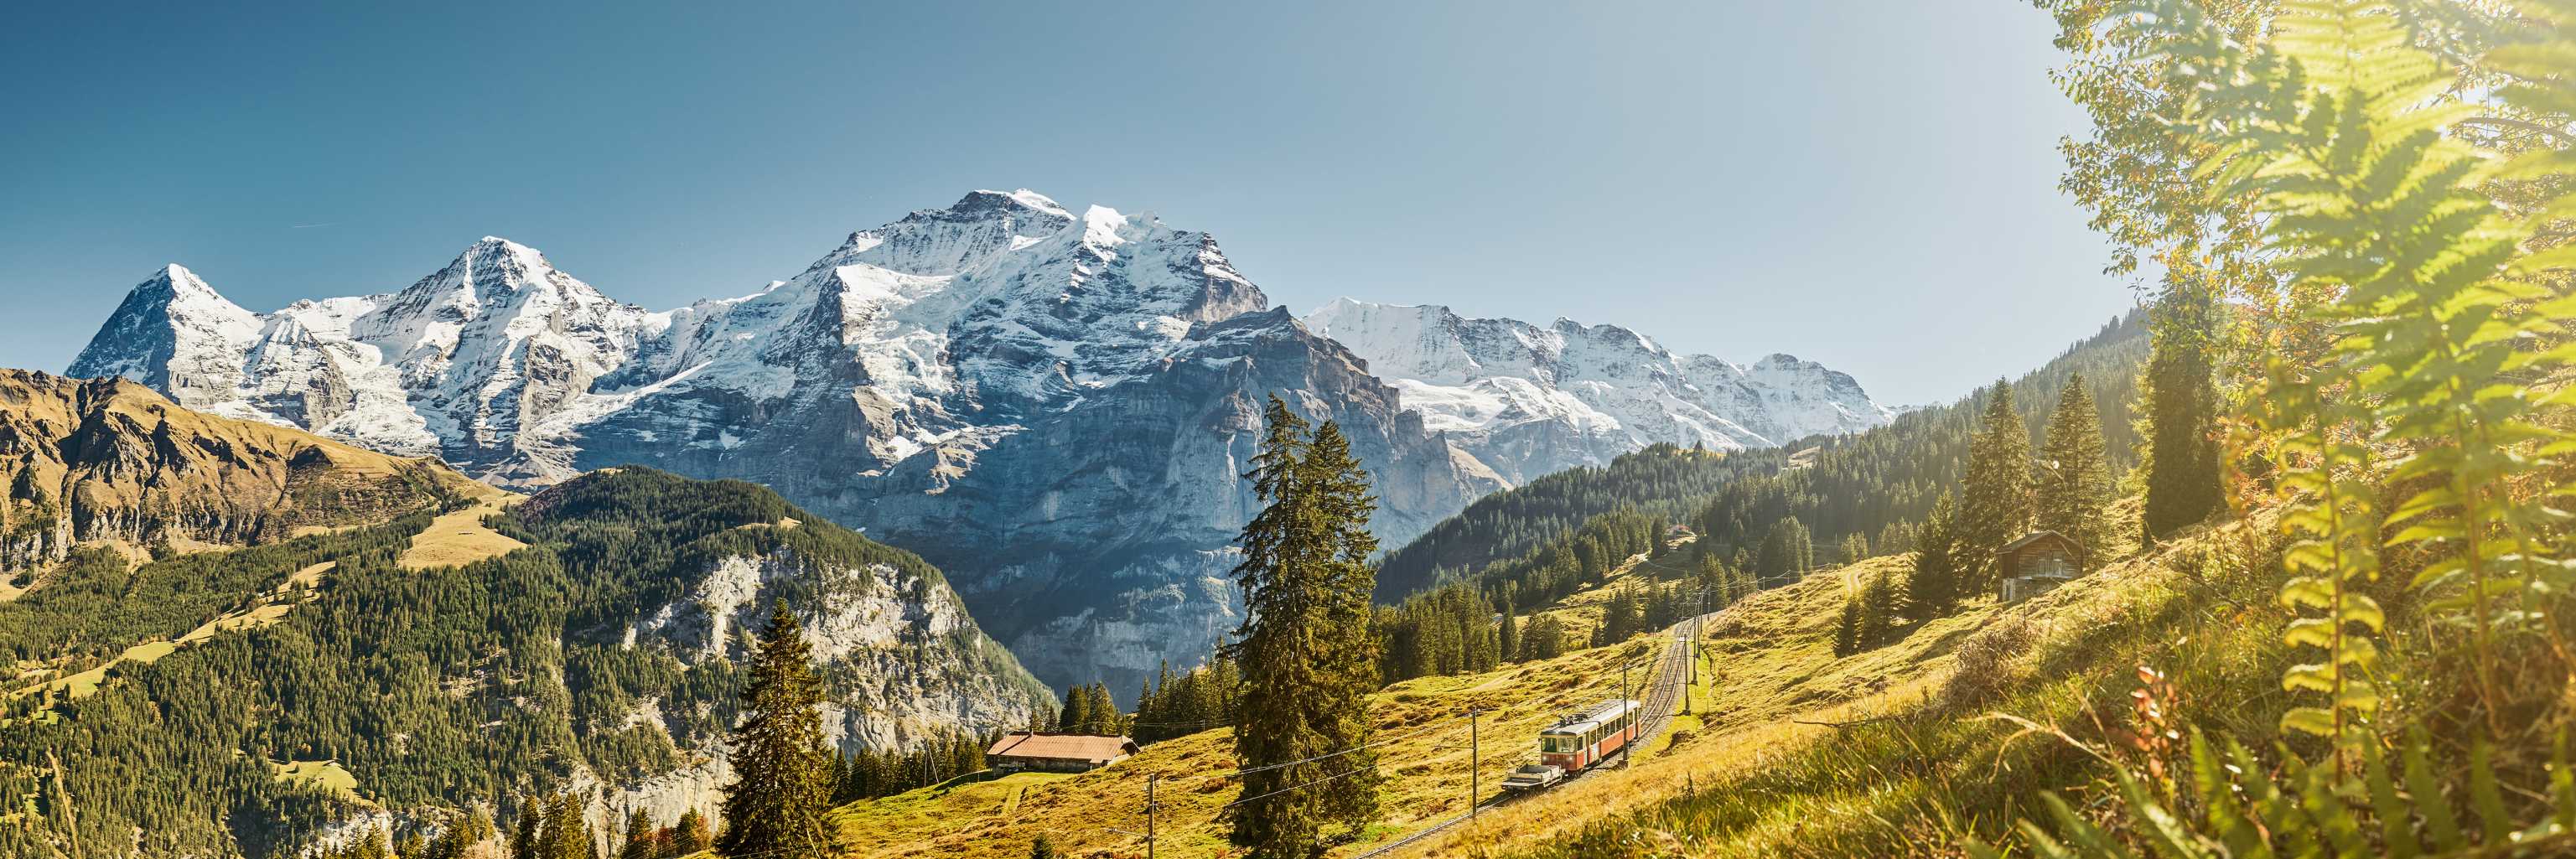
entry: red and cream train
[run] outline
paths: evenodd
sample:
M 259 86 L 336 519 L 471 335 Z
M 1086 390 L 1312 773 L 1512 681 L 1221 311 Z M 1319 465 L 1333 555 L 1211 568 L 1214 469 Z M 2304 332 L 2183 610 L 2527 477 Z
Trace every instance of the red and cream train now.
M 1606 759 L 1636 739 L 1641 728 L 1642 704 L 1636 700 L 1623 698 L 1605 701 L 1577 714 L 1565 717 L 1541 732 L 1539 739 L 1540 764 L 1518 768 L 1504 783 L 1506 791 L 1525 791 L 1544 787 Z

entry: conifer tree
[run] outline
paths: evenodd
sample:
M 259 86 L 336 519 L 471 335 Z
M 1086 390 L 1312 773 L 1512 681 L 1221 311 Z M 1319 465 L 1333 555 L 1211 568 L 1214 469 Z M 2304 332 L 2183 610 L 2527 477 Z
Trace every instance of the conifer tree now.
M 1846 536 L 1840 547 L 1841 555 L 1840 562 L 1844 564 L 1856 563 L 1871 556 L 1867 538 L 1860 534 L 1854 533 Z
M 2145 470 L 2144 537 L 2151 542 L 2218 513 L 2225 504 L 2220 483 L 2220 456 L 2214 422 L 2219 404 L 2214 381 L 2214 362 L 2208 351 L 2216 335 L 2219 308 L 2207 288 L 2186 280 L 2170 283 L 2150 310 L 2152 350 L 2146 372 L 2148 450 L 2141 463 Z
M 674 850 L 681 856 L 711 849 L 714 841 L 710 827 L 704 815 L 692 806 L 683 813 L 673 827 Z
M 1951 495 L 1945 492 L 1936 501 L 1919 532 L 1915 570 L 1908 580 L 1907 600 L 1920 617 L 1926 619 L 1945 616 L 1955 609 L 1959 598 L 1957 549 L 1958 539 L 1957 509 Z
M 1336 422 L 1326 421 L 1316 429 L 1303 467 L 1323 515 L 1327 575 L 1323 589 L 1326 694 L 1319 704 L 1318 726 L 1332 749 L 1364 749 L 1372 738 L 1374 722 L 1368 711 L 1369 696 L 1381 686 L 1379 640 L 1369 629 L 1376 568 L 1371 562 L 1380 545 L 1368 526 L 1376 507 L 1368 476 Z M 1380 794 L 1384 779 L 1377 766 L 1377 752 L 1364 750 L 1342 754 L 1325 762 L 1327 780 L 1320 785 L 1323 811 L 1328 817 L 1356 831 L 1380 817 Z M 1488 632 L 1479 613 L 1476 623 L 1459 628 L 1473 639 L 1462 642 L 1462 654 L 1490 668 Z
M 2075 541 L 2079 548 L 2079 568 L 2090 572 L 2105 555 L 2102 548 L 2109 537 L 2108 506 L 2111 497 L 2112 483 L 2098 411 L 2081 374 L 2071 375 L 2046 427 L 2045 437 L 2033 474 L 2036 490 L 2035 518 L 2038 529 L 2055 531 Z
M 1997 552 L 2006 544 L 2028 532 L 2032 518 L 2030 442 L 2027 425 L 2015 407 L 2009 383 L 1999 380 L 1991 390 L 1981 428 L 1972 442 L 1959 511 L 1959 543 L 1955 554 L 1961 595 L 1991 584 Z
M 1848 656 L 1858 652 L 1861 617 L 1861 605 L 1857 594 L 1847 594 L 1838 619 L 1833 646 L 1835 656 Z
M 627 818 L 617 859 L 655 859 L 657 848 L 655 830 L 646 812 L 639 808 L 631 810 Z
M 345 855 L 351 859 L 389 859 L 386 844 L 386 833 L 382 827 L 371 827 L 361 835 L 359 840 Z
M 1057 730 L 1078 733 L 1085 731 L 1093 718 L 1090 709 L 1089 687 L 1085 684 L 1067 687 L 1063 706 L 1058 717 Z
M 737 857 L 820 859 L 830 847 L 821 816 L 828 800 L 829 786 L 823 782 L 825 751 L 820 721 L 821 683 L 812 671 L 811 652 L 796 618 L 781 600 L 774 605 L 770 624 L 759 637 L 743 699 L 742 720 L 733 732 L 731 762 L 735 780 L 723 790 L 724 827 L 715 847 L 722 856 Z
M 1875 647 L 1885 643 L 1891 630 L 1893 620 L 1900 608 L 1890 575 L 1881 574 L 1873 576 L 1860 592 L 1860 614 L 1857 620 L 1856 640 L 1861 648 Z
M 542 859 L 595 859 L 595 845 L 583 811 L 583 802 L 574 794 L 567 791 L 555 795 L 545 808 L 543 833 L 537 840 L 537 855 Z
M 532 797 L 525 800 L 520 808 L 508 849 L 509 859 L 539 859 L 541 826 L 545 816 L 545 804 Z
M 1316 761 L 1317 756 L 1364 746 L 1367 741 L 1366 695 L 1376 686 L 1377 646 L 1369 601 L 1375 571 L 1366 562 L 1377 546 L 1365 529 L 1375 501 L 1338 428 L 1328 422 L 1309 436 L 1307 424 L 1274 395 L 1265 406 L 1264 434 L 1247 476 L 1262 507 L 1239 538 L 1244 559 L 1235 570 L 1249 612 L 1231 652 L 1240 666 L 1242 698 L 1235 730 L 1236 755 L 1245 769 L 1232 837 L 1258 859 L 1303 859 L 1316 851 L 1320 826 L 1329 820 L 1357 826 L 1376 816 L 1378 781 L 1374 753 L 1362 750 Z
M 1498 625 L 1497 657 L 1506 662 L 1518 662 L 1521 657 L 1521 639 L 1518 619 L 1506 608 Z

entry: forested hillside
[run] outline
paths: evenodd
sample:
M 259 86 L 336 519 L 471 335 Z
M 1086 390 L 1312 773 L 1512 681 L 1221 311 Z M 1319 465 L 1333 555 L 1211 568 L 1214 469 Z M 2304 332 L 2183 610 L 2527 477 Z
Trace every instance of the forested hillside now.
M 1684 520 L 1700 535 L 1699 551 L 1716 553 L 1733 567 L 1750 567 L 1769 584 L 1779 584 L 1810 563 L 1764 562 L 1763 545 L 1775 529 L 1804 538 L 1787 540 L 1799 558 L 1838 561 L 1848 537 L 1866 540 L 1868 555 L 1912 550 L 1914 535 L 1940 495 L 1959 484 L 1989 389 L 1963 401 L 1908 412 L 1886 427 L 1855 435 L 1813 440 L 1778 474 L 1730 482 Z M 2133 404 L 2148 353 L 2147 325 L 2142 311 L 2115 320 L 2038 369 L 2010 382 L 2014 403 L 2035 439 L 2070 378 L 2082 377 L 2098 407 L 2112 475 L 2124 474 L 2136 461 L 2139 436 Z
M 1519 557 L 1601 515 L 1623 509 L 1677 521 L 1699 507 L 1714 492 L 1743 476 L 1767 473 L 1784 461 L 1778 450 L 1765 449 L 1723 453 L 1659 444 L 1618 457 L 1607 467 L 1584 467 L 1550 474 L 1513 489 L 1484 497 L 1414 540 L 1388 553 L 1381 563 L 1376 598 L 1391 603 L 1434 584 L 1446 575 L 1478 571 L 1497 561 Z
M 692 481 L 641 468 L 578 478 L 481 523 L 417 514 L 387 524 L 245 550 L 184 555 L 131 568 L 112 554 L 92 550 L 49 572 L 46 585 L 0 608 L 0 652 L 16 657 L 20 680 L 0 711 L 0 794 L 15 798 L 0 823 L 0 855 L 126 856 L 137 842 L 147 855 L 269 855 L 304 844 L 322 824 L 388 811 L 404 822 L 453 823 L 477 807 L 511 809 L 541 791 L 575 788 L 595 817 L 639 811 L 665 826 L 692 808 L 708 813 L 727 768 L 712 746 L 733 724 L 747 619 L 781 599 L 803 617 L 830 705 L 827 736 L 852 749 L 1026 724 L 1052 697 L 975 627 L 937 572 L 914 556 L 819 520 L 749 483 Z M 399 558 L 431 540 L 477 541 L 498 555 L 450 566 L 407 567 Z

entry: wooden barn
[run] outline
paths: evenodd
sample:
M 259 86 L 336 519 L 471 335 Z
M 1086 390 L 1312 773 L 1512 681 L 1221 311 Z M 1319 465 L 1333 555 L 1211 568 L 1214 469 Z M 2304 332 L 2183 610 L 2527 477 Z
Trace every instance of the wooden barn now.
M 2027 534 L 2007 544 L 1998 551 L 1998 568 L 2000 579 L 2000 596 L 2007 603 L 2018 602 L 2049 591 L 2080 575 L 2081 547 L 2072 539 L 2058 532 L 2043 530 Z
M 986 751 L 987 766 L 1002 773 L 1027 772 L 1079 773 L 1106 766 L 1137 752 L 1139 746 L 1127 737 L 1045 732 L 1017 732 L 1005 735 Z

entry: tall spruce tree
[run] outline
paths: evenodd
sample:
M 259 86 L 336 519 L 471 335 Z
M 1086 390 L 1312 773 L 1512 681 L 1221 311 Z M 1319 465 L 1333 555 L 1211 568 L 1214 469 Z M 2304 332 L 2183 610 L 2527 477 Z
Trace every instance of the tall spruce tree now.
M 1860 613 L 1857 636 L 1860 648 L 1867 649 L 1886 643 L 1896 618 L 1902 607 L 1891 576 L 1883 573 L 1871 576 L 1860 592 Z
M 542 825 L 546 815 L 545 803 L 536 797 L 528 797 L 523 801 L 514 824 L 514 831 L 507 848 L 510 859 L 539 859 Z
M 1064 696 L 1064 703 L 1059 713 L 1056 729 L 1060 731 L 1080 733 L 1092 719 L 1089 709 L 1088 685 L 1068 686 Z
M 2145 495 L 2142 521 L 2144 536 L 2150 543 L 2186 526 L 2202 522 L 2223 509 L 2225 501 L 2220 481 L 2220 453 L 2215 433 L 2215 416 L 2219 407 L 2211 350 L 2220 310 L 2207 289 L 2187 280 L 2170 284 L 2150 310 L 2152 350 L 2146 372 L 2148 448 L 2140 466 L 2145 470 Z
M 1329 422 L 1310 436 L 1307 424 L 1274 395 L 1264 409 L 1265 432 L 1247 477 L 1263 507 L 1241 533 L 1242 560 L 1235 572 L 1249 611 L 1230 653 L 1239 665 L 1241 700 L 1235 732 L 1236 754 L 1244 770 L 1240 803 L 1234 810 L 1233 837 L 1257 859 L 1303 859 L 1316 853 L 1321 826 L 1330 820 L 1358 826 L 1376 815 L 1379 778 L 1371 751 L 1317 757 L 1363 746 L 1367 741 L 1366 695 L 1376 684 L 1377 644 L 1369 619 L 1373 571 L 1366 562 L 1376 545 L 1365 529 L 1374 505 L 1364 477 L 1337 428 Z
M 1945 616 L 1955 609 L 1959 598 L 1957 549 L 1958 537 L 1957 508 L 1950 493 L 1944 492 L 1935 502 L 1918 534 L 1915 569 L 1907 581 L 1907 600 L 1918 615 L 1924 619 Z
M 2096 568 L 2107 555 L 2106 542 L 2110 537 L 2108 510 L 2113 486 L 2097 408 L 2080 373 L 2071 375 L 2050 418 L 2033 476 L 2036 487 L 2035 517 L 2037 528 L 2059 532 L 2079 544 L 2079 567 L 2086 572 Z
M 641 808 L 630 810 L 622 836 L 618 859 L 655 859 L 658 851 L 656 832 L 647 813 Z
M 1959 510 L 1959 541 L 1953 556 L 1958 565 L 1960 595 L 1992 585 L 1998 550 L 2028 531 L 2032 522 L 2031 449 L 2028 428 L 2015 406 L 2009 382 L 1999 379 L 1989 394 L 1981 428 L 1972 441 Z
M 557 795 L 547 807 L 545 833 L 539 840 L 539 856 L 543 859 L 595 859 L 596 854 L 594 838 L 584 815 L 584 803 L 573 793 L 565 792 Z
M 1336 422 L 1326 421 L 1314 433 L 1303 468 L 1321 509 L 1328 555 L 1324 599 L 1327 695 L 1319 703 L 1318 726 L 1333 749 L 1361 749 L 1370 743 L 1374 723 L 1368 712 L 1369 695 L 1381 686 L 1379 640 L 1370 630 L 1376 567 L 1370 562 L 1380 545 L 1368 526 L 1377 505 L 1368 476 Z M 1320 786 L 1326 816 L 1356 831 L 1379 819 L 1382 777 L 1374 750 L 1345 753 L 1325 762 L 1328 780 Z M 1489 669 L 1491 643 L 1480 612 L 1477 624 L 1461 625 L 1463 659 Z
M 810 648 L 795 617 L 781 600 L 774 604 L 770 624 L 759 637 L 742 703 L 742 719 L 733 733 L 730 761 L 735 780 L 725 787 L 722 802 L 724 825 L 715 844 L 718 854 L 729 857 L 821 859 L 831 846 L 821 816 L 827 806 L 830 788 L 825 779 L 827 754 L 820 722 L 821 684 L 812 669 Z

